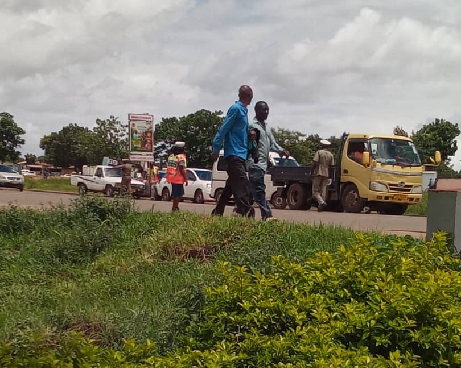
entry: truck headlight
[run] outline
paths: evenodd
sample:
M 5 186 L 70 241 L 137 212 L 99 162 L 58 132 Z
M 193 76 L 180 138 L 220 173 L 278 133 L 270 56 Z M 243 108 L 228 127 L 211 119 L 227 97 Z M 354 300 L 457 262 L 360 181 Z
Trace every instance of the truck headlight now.
M 388 192 L 388 187 L 384 184 L 377 182 L 372 181 L 369 186 L 370 190 L 380 192 Z
M 422 193 L 422 186 L 421 185 L 413 187 L 413 190 L 412 188 L 411 193 L 420 194 Z

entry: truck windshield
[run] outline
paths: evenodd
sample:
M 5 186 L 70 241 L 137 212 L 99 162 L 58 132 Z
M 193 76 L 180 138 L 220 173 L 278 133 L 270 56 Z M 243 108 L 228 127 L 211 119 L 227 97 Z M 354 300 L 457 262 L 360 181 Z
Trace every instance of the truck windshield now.
M 106 167 L 105 172 L 106 177 L 122 177 L 122 168 L 107 168 Z
M 411 141 L 391 138 L 371 138 L 370 143 L 371 157 L 379 163 L 384 164 L 406 166 L 421 166 L 420 158 L 416 148 Z

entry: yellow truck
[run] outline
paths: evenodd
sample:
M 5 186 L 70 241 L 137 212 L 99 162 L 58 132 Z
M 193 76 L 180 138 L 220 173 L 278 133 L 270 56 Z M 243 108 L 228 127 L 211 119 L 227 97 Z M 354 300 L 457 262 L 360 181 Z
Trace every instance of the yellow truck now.
M 399 215 L 403 214 L 409 206 L 421 202 L 422 194 L 422 179 L 424 168 L 412 139 L 403 136 L 370 134 L 344 134 L 341 139 L 340 149 L 335 159 L 335 165 L 330 168 L 330 175 L 331 183 L 327 186 L 326 200 L 328 204 L 327 210 L 343 211 L 353 213 L 376 211 L 380 213 Z M 290 209 L 308 209 L 315 203 L 312 199 L 312 166 L 301 166 L 299 167 L 274 167 L 270 169 L 271 178 L 275 186 L 279 186 L 279 195 L 286 200 Z M 440 152 L 436 151 L 434 160 L 440 164 Z

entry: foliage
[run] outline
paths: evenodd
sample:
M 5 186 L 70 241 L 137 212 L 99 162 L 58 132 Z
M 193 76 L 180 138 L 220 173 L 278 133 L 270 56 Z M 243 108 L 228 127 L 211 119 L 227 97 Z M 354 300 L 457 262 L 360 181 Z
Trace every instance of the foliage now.
M 25 176 L 25 184 L 24 188 L 30 190 L 37 189 L 35 190 L 53 191 L 75 193 L 77 193 L 79 188 L 70 184 L 70 177 L 50 177 L 46 180 L 42 180 L 42 177 L 38 178 L 34 176 L 30 177 L 31 176 Z
M 79 126 L 76 124 L 70 124 L 57 132 L 53 132 L 49 135 L 45 135 L 40 141 L 40 147 L 44 150 L 46 162 L 50 163 L 58 167 L 67 167 L 74 166 L 80 170 L 82 166 L 88 163 L 88 144 L 91 140 L 92 133 L 88 128 Z
M 395 128 L 394 126 L 393 134 L 396 135 L 402 136 L 409 137 L 409 135 L 402 127 L 398 126 L 396 126 Z
M 435 121 L 425 125 L 416 132 L 412 132 L 411 138 L 412 138 L 417 148 L 421 158 L 422 163 L 430 163 L 430 157 L 433 157 L 436 150 L 441 152 L 442 161 L 446 163 L 449 161 L 449 156 L 455 155 L 457 148 L 457 143 L 456 138 L 461 132 L 457 123 L 452 123 L 446 120 L 436 118 Z
M 155 141 L 160 141 L 173 142 L 177 140 L 184 141 L 186 144 L 185 148 L 188 159 L 188 166 L 192 167 L 211 168 L 211 145 L 215 135 L 221 125 L 223 120 L 221 111 L 212 112 L 203 109 L 191 114 L 178 118 L 174 117 L 166 118 L 162 118 L 162 121 L 156 125 L 155 136 Z
M 26 163 L 30 165 L 31 164 L 35 164 L 35 163 L 37 160 L 37 156 L 33 154 L 29 153 L 28 152 L 25 156 L 25 159 Z
M 110 118 L 104 120 L 96 119 L 96 127 L 93 128 L 93 132 L 92 139 L 88 148 L 91 153 L 89 160 L 89 163 L 94 165 L 99 164 L 102 162 L 103 157 L 107 157 L 120 159 L 128 157 L 129 146 L 128 137 L 128 125 L 121 122 L 115 116 L 110 116 Z
M 19 160 L 20 154 L 16 149 L 21 147 L 26 141 L 20 137 L 26 133 L 24 129 L 17 125 L 17 124 L 14 120 L 12 115 L 6 112 L 2 112 L 0 115 L 0 162 L 9 161 L 15 162 Z

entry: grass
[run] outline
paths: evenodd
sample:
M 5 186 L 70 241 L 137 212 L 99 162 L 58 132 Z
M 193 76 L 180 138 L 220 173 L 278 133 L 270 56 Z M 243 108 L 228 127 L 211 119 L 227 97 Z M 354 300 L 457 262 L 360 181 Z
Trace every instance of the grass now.
M 108 200 L 97 196 L 77 197 L 68 208 L 56 207 L 47 212 L 10 207 L 0 212 L 0 335 L 0 341 L 16 341 L 25 335 L 54 333 L 59 335 L 73 330 L 78 331 L 106 346 L 118 346 L 124 338 L 153 339 L 162 352 L 176 348 L 176 338 L 199 312 L 203 301 L 203 288 L 217 283 L 220 279 L 217 267 L 219 261 L 226 261 L 264 272 L 268 271 L 271 256 L 282 255 L 293 261 L 302 261 L 320 250 L 335 252 L 339 245 L 349 246 L 357 236 L 353 231 L 338 227 L 273 222 L 269 223 L 239 218 L 218 218 L 187 213 L 139 213 L 134 211 L 133 203 L 125 199 Z M 384 242 L 397 237 L 371 233 L 373 237 Z
M 53 191 L 76 193 L 78 192 L 78 187 L 70 185 L 70 177 L 51 177 L 45 180 L 40 177 L 34 178 L 26 176 L 25 179 L 25 189 L 33 189 Z

